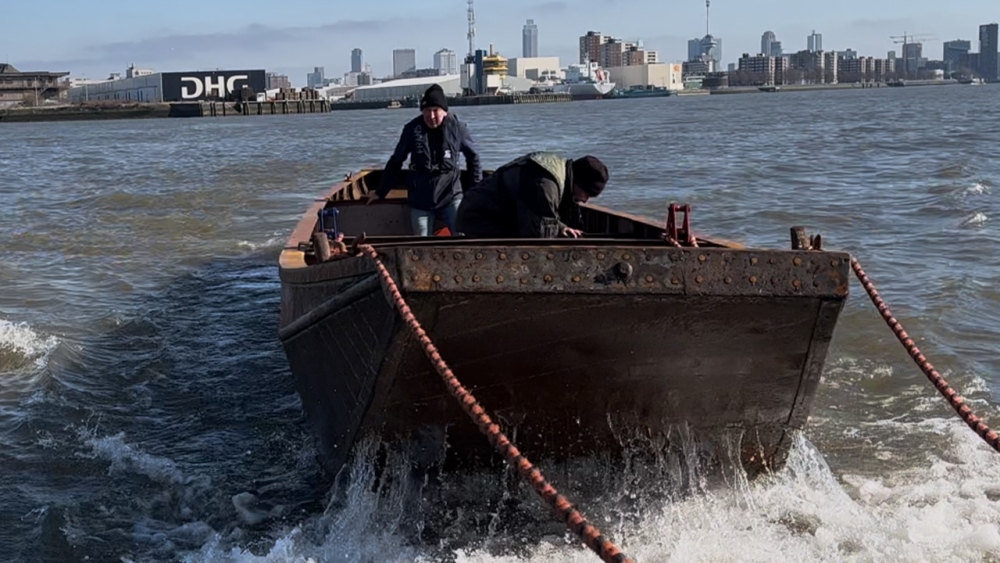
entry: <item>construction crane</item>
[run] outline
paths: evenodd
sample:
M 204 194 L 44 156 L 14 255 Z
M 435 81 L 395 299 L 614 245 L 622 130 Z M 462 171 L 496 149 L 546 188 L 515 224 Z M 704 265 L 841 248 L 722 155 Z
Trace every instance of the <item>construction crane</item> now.
M 915 72 L 919 63 L 918 57 L 909 56 L 907 45 L 918 44 L 922 45 L 924 41 L 936 40 L 937 39 L 929 34 L 908 34 L 904 30 L 904 34 L 900 36 L 890 36 L 894 44 L 902 44 L 902 50 L 901 57 L 904 62 L 904 78 L 909 78 L 911 68 Z
M 905 31 L 904 34 L 900 36 L 890 36 L 894 43 L 902 43 L 903 45 L 915 43 L 919 43 L 925 41 L 935 40 L 936 38 L 928 34 L 907 34 Z

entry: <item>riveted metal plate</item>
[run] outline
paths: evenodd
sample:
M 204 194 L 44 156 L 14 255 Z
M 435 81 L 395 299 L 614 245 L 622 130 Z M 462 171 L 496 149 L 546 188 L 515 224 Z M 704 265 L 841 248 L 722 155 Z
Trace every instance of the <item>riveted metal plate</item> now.
M 611 294 L 675 294 L 737 296 L 801 296 L 843 298 L 848 294 L 849 254 L 820 251 L 762 250 L 715 248 L 629 247 L 622 248 L 496 247 L 396 248 L 389 252 L 405 290 L 419 292 L 565 292 Z

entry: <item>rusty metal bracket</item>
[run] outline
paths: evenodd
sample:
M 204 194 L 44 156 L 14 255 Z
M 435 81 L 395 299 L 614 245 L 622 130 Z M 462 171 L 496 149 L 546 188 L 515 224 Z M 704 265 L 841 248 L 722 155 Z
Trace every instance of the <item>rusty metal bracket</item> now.
M 361 235 L 355 238 L 350 248 L 350 255 L 355 256 L 361 253 L 362 251 L 359 247 L 362 245 L 366 244 L 366 233 L 362 231 Z
M 794 226 L 790 228 L 791 242 L 791 248 L 794 250 L 822 250 L 822 239 L 820 234 L 808 236 L 804 227 L 800 226 Z
M 668 208 L 666 231 L 667 237 L 689 246 L 695 246 L 695 241 L 690 226 L 690 215 L 692 208 L 689 204 L 680 205 L 682 204 L 671 203 Z M 679 212 L 683 212 L 684 216 L 682 226 L 678 229 L 676 215 Z
M 593 280 L 595 284 L 601 284 L 607 286 L 615 283 L 619 283 L 626 287 L 632 281 L 634 270 L 633 266 L 627 262 L 621 261 L 616 264 L 612 267 L 596 275 Z

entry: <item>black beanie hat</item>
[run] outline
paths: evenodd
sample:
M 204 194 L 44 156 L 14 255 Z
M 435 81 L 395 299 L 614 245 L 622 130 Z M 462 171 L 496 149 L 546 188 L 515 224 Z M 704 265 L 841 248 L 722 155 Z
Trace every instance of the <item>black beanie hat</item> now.
M 420 105 L 421 110 L 431 107 L 438 107 L 444 110 L 448 109 L 447 99 L 441 86 L 437 84 L 432 84 L 425 92 L 421 100 Z
M 572 167 L 574 183 L 592 197 L 597 197 L 603 190 L 609 178 L 608 169 L 598 158 L 588 155 L 573 161 Z

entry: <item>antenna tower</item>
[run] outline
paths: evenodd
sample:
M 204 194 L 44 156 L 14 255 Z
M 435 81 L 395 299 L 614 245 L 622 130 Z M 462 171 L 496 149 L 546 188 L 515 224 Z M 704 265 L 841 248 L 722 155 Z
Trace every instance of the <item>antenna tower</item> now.
M 469 44 L 468 51 L 468 56 L 471 57 L 474 55 L 475 22 L 474 0 L 467 0 L 468 6 L 467 12 L 468 16 L 468 29 L 467 36 Z
M 710 0 L 706 0 L 706 36 L 710 34 Z

